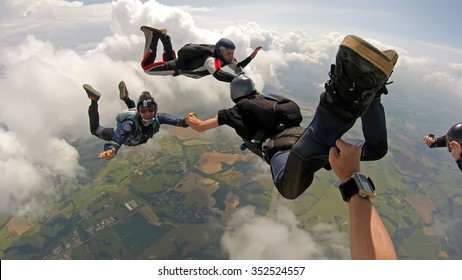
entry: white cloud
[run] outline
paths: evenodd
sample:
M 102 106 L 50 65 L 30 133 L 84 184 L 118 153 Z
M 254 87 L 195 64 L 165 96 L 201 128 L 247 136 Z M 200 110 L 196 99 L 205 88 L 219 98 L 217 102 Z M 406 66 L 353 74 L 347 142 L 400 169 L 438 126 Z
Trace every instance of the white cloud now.
M 346 235 L 335 230 L 331 225 L 321 224 L 312 229 L 311 233 L 303 230 L 298 227 L 298 222 L 295 216 L 287 207 L 281 206 L 277 208 L 273 217 L 263 216 L 256 214 L 254 206 L 246 206 L 236 211 L 229 221 L 221 240 L 222 247 L 225 252 L 229 254 L 229 259 L 323 259 L 327 258 L 327 252 L 332 257 L 340 258 L 344 259 L 349 257 L 349 252 Z M 324 248 L 320 243 L 321 239 L 323 244 L 328 244 Z

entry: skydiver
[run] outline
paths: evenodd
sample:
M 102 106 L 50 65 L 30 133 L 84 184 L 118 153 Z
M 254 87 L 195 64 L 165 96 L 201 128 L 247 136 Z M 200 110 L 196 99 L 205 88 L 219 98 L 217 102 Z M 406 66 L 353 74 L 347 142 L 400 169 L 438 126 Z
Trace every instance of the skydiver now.
M 99 121 L 98 104 L 101 94 L 88 84 L 84 84 L 83 87 L 91 101 L 88 111 L 91 134 L 103 140 L 107 141 L 104 146 L 104 152 L 100 153 L 98 157 L 108 160 L 112 159 L 122 145 L 133 146 L 144 144 L 158 132 L 161 125 L 166 124 L 176 126 L 185 127 L 189 126 L 184 119 L 181 119 L 166 113 L 158 112 L 158 106 L 153 97 L 146 91 L 142 92 L 137 103 L 130 99 L 125 83 L 122 80 L 119 84 L 119 96 L 126 104 L 128 109 L 118 114 L 116 118 L 117 122 L 116 127 L 112 128 L 100 126 Z
M 423 138 L 424 142 L 431 148 L 442 147 L 447 147 L 449 152 L 450 152 L 457 164 L 460 170 L 462 171 L 462 158 L 461 160 L 462 152 L 462 121 L 452 126 L 448 131 L 446 135 L 437 138 L 432 134 L 425 135 Z
M 311 184 L 315 172 L 322 168 L 330 169 L 328 158 L 329 151 L 336 141 L 354 125 L 357 119 L 361 118 L 365 143 L 362 148 L 361 161 L 380 160 L 388 151 L 386 123 L 384 109 L 381 103 L 381 95 L 389 93 L 385 85 L 391 75 L 398 56 L 396 52 L 392 50 L 381 51 L 357 36 L 349 35 L 342 40 L 336 56 L 336 65 L 331 65 L 330 78 L 325 84 L 325 91 L 320 96 L 320 101 L 313 119 L 308 128 L 301 132 L 299 127 L 285 127 L 283 131 L 278 133 L 266 132 L 261 142 L 266 144 L 251 145 L 255 137 L 248 135 L 256 135 L 265 124 L 247 125 L 254 122 L 255 116 L 250 112 L 239 111 L 236 106 L 229 109 L 220 110 L 214 118 L 202 121 L 191 112 L 186 118 L 191 127 L 199 132 L 226 124 L 234 128 L 237 134 L 243 138 L 250 150 L 260 156 L 264 154 L 265 161 L 270 164 L 274 183 L 281 195 L 288 199 L 294 199 L 301 195 Z M 242 75 L 238 75 L 230 84 L 231 98 L 236 104 L 243 99 L 252 98 L 256 95 L 255 87 L 250 79 Z
M 237 67 L 246 67 L 262 47 L 258 46 L 247 58 L 238 63 L 234 56 L 235 44 L 230 40 L 222 37 L 215 45 L 197 44 L 189 44 L 188 54 L 183 55 L 180 49 L 177 57 L 166 29 L 156 29 L 147 26 L 143 26 L 139 29 L 145 34 L 145 47 L 141 64 L 142 68 L 147 74 L 154 75 L 168 76 L 171 75 L 175 76 L 182 75 L 197 79 L 212 74 L 217 80 L 230 83 L 235 76 L 232 74 L 223 70 L 222 67 L 227 66 L 234 70 Z M 163 45 L 163 50 L 162 61 L 155 62 L 159 38 Z

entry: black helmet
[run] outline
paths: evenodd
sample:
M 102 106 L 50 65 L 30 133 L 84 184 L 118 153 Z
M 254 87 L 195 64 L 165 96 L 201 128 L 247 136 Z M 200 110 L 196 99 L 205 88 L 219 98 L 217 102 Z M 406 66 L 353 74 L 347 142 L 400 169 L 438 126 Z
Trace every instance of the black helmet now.
M 140 112 L 140 107 L 142 107 L 153 108 L 155 113 L 156 114 L 158 107 L 158 106 L 154 99 L 150 94 L 149 92 L 145 91 L 140 95 L 140 96 L 137 103 L 137 110 L 139 114 Z M 152 119 L 143 119 L 142 117 L 142 122 L 149 123 L 150 123 L 154 120 Z
M 233 101 L 233 102 L 237 103 L 243 97 L 255 94 L 256 89 L 254 84 L 252 80 L 248 78 L 243 72 L 234 78 L 230 84 L 230 96 Z
M 227 60 L 223 57 L 222 52 L 223 50 L 232 49 L 230 50 L 235 50 L 235 44 L 230 40 L 225 38 L 221 38 L 215 45 L 215 53 L 216 57 L 228 63 L 231 63 L 232 61 Z
M 460 144 L 462 144 L 462 122 L 459 122 L 452 126 L 448 131 L 446 135 L 447 146 L 450 151 L 449 144 L 450 142 L 455 141 L 459 143 Z

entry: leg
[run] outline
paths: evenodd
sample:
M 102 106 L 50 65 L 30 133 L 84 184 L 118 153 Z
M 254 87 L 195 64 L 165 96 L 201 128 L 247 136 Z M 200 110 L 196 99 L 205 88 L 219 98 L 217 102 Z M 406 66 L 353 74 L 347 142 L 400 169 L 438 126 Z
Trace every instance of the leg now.
M 91 101 L 91 103 L 88 109 L 89 120 L 90 124 L 90 130 L 91 134 L 103 140 L 110 141 L 112 140 L 113 132 L 113 128 L 105 128 L 99 125 L 99 119 L 98 104 L 97 102 L 101 96 L 100 93 L 87 84 L 82 85 L 88 96 Z
M 286 166 L 283 172 L 278 173 L 275 183 L 280 193 L 286 198 L 294 199 L 304 192 L 312 182 L 314 173 L 323 167 L 328 163 L 329 150 L 341 136 L 353 126 L 357 118 L 363 115 L 374 100 L 377 92 L 383 87 L 390 76 L 398 57 L 395 51 L 389 50 L 382 52 L 359 37 L 352 35 L 348 35 L 343 39 L 336 56 L 336 65 L 331 66 L 330 79 L 325 85 L 326 91 L 321 94 L 320 102 L 312 122 L 292 148 L 287 158 Z M 367 137 L 371 142 L 378 141 L 383 141 L 383 132 L 379 135 L 374 135 L 370 132 L 371 122 L 376 126 L 378 115 L 374 115 L 375 109 L 382 105 L 378 102 L 371 109 L 366 121 Z
M 330 147 L 334 146 L 336 140 L 339 138 L 354 125 L 355 120 L 348 123 L 343 122 L 331 114 L 321 106 L 318 106 L 313 120 L 309 126 L 295 144 L 287 156 L 287 161 L 285 167 L 275 175 L 274 180 L 276 186 L 281 194 L 288 199 L 294 199 L 303 193 L 310 185 L 313 179 L 314 173 L 320 169 L 328 163 L 328 154 Z
M 369 107 L 361 118 L 363 134 L 366 141 L 362 151 L 361 160 L 366 161 L 378 160 L 382 158 L 386 155 L 388 149 L 387 136 L 387 132 L 384 108 L 380 101 L 380 97 L 374 99 L 371 103 Z
M 120 99 L 124 101 L 128 109 L 135 108 L 136 106 L 135 102 L 129 98 L 129 93 L 124 81 L 121 81 L 118 86 L 119 90 L 119 95 Z
M 169 36 L 165 33 L 168 32 L 164 29 L 159 30 L 146 26 L 142 26 L 141 29 L 145 36 L 145 47 L 141 64 L 142 67 L 147 74 L 156 75 L 171 75 L 174 73 L 174 69 L 170 69 L 171 64 L 166 63 L 166 58 L 168 62 L 169 61 L 174 59 L 171 41 Z M 164 50 L 170 54 L 168 56 L 166 52 L 164 55 L 164 61 L 155 62 L 156 57 L 157 47 L 160 38 L 164 46 Z
M 170 36 L 165 32 L 167 32 L 166 29 L 164 34 L 163 32 L 160 38 L 160 39 L 163 45 L 164 52 L 163 55 L 163 61 L 167 61 L 174 60 L 176 59 L 176 55 L 172 45 Z

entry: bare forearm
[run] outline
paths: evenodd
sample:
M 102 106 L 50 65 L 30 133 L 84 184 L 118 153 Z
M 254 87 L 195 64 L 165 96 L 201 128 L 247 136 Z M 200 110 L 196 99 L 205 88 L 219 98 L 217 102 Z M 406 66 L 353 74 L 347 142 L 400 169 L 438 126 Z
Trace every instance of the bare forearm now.
M 205 131 L 209 129 L 215 128 L 219 126 L 218 123 L 218 117 L 216 116 L 213 118 L 211 118 L 206 120 L 202 120 L 195 118 L 193 118 L 187 119 L 187 123 L 191 126 L 190 127 L 199 132 L 201 132 Z
M 372 260 L 373 259 L 396 259 L 396 255 L 391 238 L 388 233 L 377 212 L 369 199 L 362 198 L 358 195 L 354 195 L 348 203 L 350 215 L 350 239 L 351 255 L 352 259 Z

